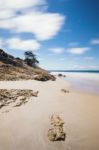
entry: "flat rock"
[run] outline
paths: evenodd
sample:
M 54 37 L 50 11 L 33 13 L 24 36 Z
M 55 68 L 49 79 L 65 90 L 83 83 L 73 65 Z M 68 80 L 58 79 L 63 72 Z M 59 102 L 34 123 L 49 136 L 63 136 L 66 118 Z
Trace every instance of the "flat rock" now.
M 32 97 L 37 97 L 39 92 L 40 91 L 33 92 L 35 91 L 30 90 L 26 90 L 14 89 L 8 90 L 4 89 L 0 89 L 0 109 L 11 104 L 13 104 L 13 107 L 17 107 L 22 105 L 28 102 L 28 100 Z
M 52 129 L 51 127 L 48 131 L 48 137 L 50 141 L 65 141 L 66 135 L 66 133 L 65 133 L 63 128 L 64 122 L 60 117 L 61 116 L 59 116 L 55 114 L 51 116 L 51 121 Z

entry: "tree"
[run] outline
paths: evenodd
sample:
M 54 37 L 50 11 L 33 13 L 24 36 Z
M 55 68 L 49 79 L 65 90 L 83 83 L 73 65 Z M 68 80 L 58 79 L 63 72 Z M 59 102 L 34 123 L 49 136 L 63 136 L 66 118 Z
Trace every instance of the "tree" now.
M 34 55 L 32 51 L 25 51 L 24 56 L 25 54 L 25 61 L 29 66 L 36 67 L 39 62 L 37 59 L 35 53 Z

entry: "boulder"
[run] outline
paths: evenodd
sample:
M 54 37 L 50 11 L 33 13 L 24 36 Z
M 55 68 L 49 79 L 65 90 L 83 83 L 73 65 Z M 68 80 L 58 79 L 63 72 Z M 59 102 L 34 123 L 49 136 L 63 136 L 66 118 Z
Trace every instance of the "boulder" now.
M 58 77 L 62 77 L 63 76 L 60 72 L 58 75 Z
M 59 72 L 58 77 L 64 77 L 65 79 L 66 75 L 64 75 L 60 73 Z
M 42 81 L 46 81 L 50 80 L 55 81 L 56 80 L 55 76 L 52 75 L 48 73 L 41 73 L 43 74 L 36 75 L 34 78 L 34 80 Z

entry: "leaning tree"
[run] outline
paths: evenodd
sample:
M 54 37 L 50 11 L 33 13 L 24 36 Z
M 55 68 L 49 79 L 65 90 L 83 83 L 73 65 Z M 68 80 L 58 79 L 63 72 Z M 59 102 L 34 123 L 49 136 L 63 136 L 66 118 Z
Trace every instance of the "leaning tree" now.
M 35 54 L 31 51 L 25 51 L 24 56 L 25 54 L 25 61 L 27 64 L 28 65 L 34 67 L 36 67 L 38 65 L 39 61 L 37 59 Z

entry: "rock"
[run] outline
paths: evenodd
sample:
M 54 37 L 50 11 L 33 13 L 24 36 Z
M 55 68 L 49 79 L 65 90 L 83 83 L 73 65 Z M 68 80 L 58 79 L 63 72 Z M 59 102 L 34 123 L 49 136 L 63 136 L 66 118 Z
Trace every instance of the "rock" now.
M 11 90 L 6 90 L 0 89 L 0 109 L 4 107 L 5 106 L 7 106 L 11 104 L 11 103 L 15 105 L 12 107 L 17 107 L 22 105 L 23 104 L 27 103 L 31 97 L 35 96 L 36 97 L 37 97 L 39 92 L 38 91 L 34 92 L 31 90 L 18 90 L 20 89 L 16 90 L 18 89 L 13 90 L 15 89 Z
M 51 124 L 54 126 L 63 126 L 64 122 L 58 115 L 54 114 L 51 116 Z
M 50 141 L 65 141 L 66 135 L 66 134 L 63 129 L 63 127 L 64 121 L 57 115 L 55 114 L 51 116 L 51 122 L 52 128 L 48 130 L 48 137 Z
M 34 77 L 34 80 L 42 81 L 46 81 L 50 80 L 55 81 L 56 80 L 55 76 L 52 75 L 48 73 L 44 73 L 40 74 Z
M 39 91 L 36 92 L 35 93 L 34 91 L 33 96 L 38 97 L 38 95 Z
M 65 79 L 66 75 L 64 75 L 60 73 L 59 72 L 58 77 L 64 77 Z
M 56 133 L 54 129 L 55 128 L 52 128 L 48 130 L 48 137 L 50 141 L 55 141 L 56 137 Z
M 64 79 L 66 76 L 67 75 L 63 75 Z
M 63 89 L 60 90 L 65 93 L 69 93 L 69 90 Z
M 56 127 L 58 128 L 55 127 L 48 130 L 48 136 L 50 141 L 64 141 L 65 139 L 66 134 L 63 132 L 61 127 Z
M 58 77 L 62 77 L 63 76 L 60 72 L 58 75 Z

